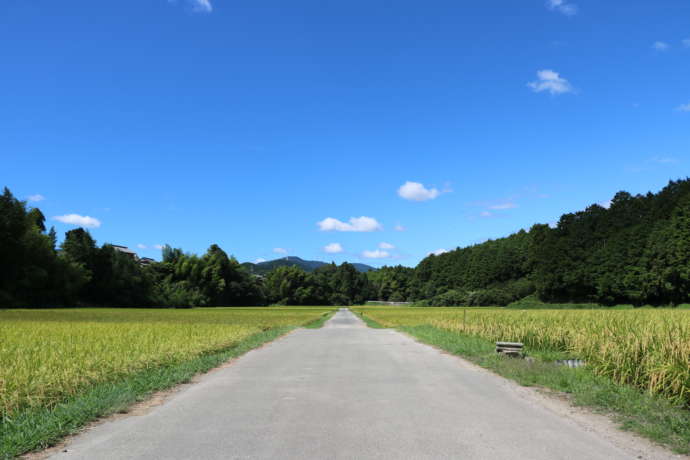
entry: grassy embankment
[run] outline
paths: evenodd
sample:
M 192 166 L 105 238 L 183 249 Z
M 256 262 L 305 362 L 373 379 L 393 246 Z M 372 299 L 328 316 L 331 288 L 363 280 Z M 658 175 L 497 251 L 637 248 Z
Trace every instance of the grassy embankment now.
M 690 304 L 682 304 L 672 307 L 657 307 L 649 305 L 641 306 L 636 306 L 629 304 L 607 306 L 595 303 L 548 303 L 541 301 L 534 295 L 532 295 L 520 300 L 513 302 L 504 308 L 511 309 L 527 310 L 534 309 L 555 310 L 559 309 L 572 310 L 590 310 L 594 309 L 599 310 L 644 310 L 648 309 L 663 310 L 668 308 L 679 309 L 690 309 Z
M 523 385 L 542 387 L 566 393 L 573 404 L 589 407 L 613 417 L 623 429 L 633 431 L 681 453 L 690 454 L 690 312 L 675 310 L 572 311 L 566 310 L 513 311 L 504 309 L 470 308 L 466 309 L 428 308 L 356 307 L 355 311 L 372 327 L 394 327 L 424 342 L 465 358 Z M 506 358 L 496 355 L 494 341 L 522 341 L 533 361 Z M 554 364 L 555 359 L 584 358 L 588 364 L 585 368 L 572 369 Z
M 307 308 L 278 307 L 274 308 L 236 308 L 179 310 L 107 309 L 53 310 L 0 310 L 0 458 L 11 458 L 22 453 L 51 445 L 66 435 L 73 433 L 90 421 L 113 413 L 126 411 L 127 407 L 148 397 L 151 393 L 172 387 L 280 336 L 299 326 L 320 327 L 327 319 L 333 307 Z

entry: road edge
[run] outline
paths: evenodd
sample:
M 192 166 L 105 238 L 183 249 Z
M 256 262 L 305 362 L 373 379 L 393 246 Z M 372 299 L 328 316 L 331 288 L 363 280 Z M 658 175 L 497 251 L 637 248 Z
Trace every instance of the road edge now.
M 162 404 L 175 394 L 217 369 L 226 367 L 243 355 L 267 345 L 297 330 L 299 326 L 290 326 L 269 329 L 252 335 L 230 347 L 197 356 L 184 362 L 148 369 L 129 375 L 118 381 L 98 384 L 51 409 L 38 409 L 21 412 L 13 418 L 11 424 L 4 423 L 0 426 L 3 430 L 3 442 L 0 446 L 0 459 L 22 458 L 32 460 L 43 459 L 63 448 L 72 438 L 102 423 L 125 416 L 140 415 L 142 411 Z

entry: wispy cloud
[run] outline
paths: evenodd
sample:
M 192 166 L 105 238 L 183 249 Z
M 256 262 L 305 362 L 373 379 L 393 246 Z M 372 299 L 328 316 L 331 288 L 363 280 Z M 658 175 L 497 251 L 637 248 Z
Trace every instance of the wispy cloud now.
M 213 11 L 213 7 L 210 0 L 188 0 L 192 6 L 192 11 L 200 13 L 209 13 Z
M 101 222 L 97 219 L 89 216 L 83 216 L 76 214 L 65 214 L 67 215 L 56 216 L 52 219 L 66 224 L 90 228 L 98 228 L 101 226 Z
M 259 263 L 266 262 L 266 259 L 262 258 L 258 258 L 256 259 L 255 259 L 254 263 Z
M 576 4 L 570 3 L 566 0 L 547 0 L 546 4 L 549 9 L 563 14 L 567 16 L 575 16 L 578 12 L 578 8 Z
M 202 13 L 211 13 L 213 10 L 213 6 L 210 0 L 183 0 L 190 5 L 193 12 Z M 167 0 L 172 4 L 178 3 L 178 0 Z
M 659 164 L 674 164 L 678 163 L 678 159 L 673 157 L 665 156 L 655 156 L 650 159 L 651 162 Z
M 676 110 L 682 112 L 690 112 L 690 103 L 686 103 L 688 104 L 683 104 L 679 106 L 678 106 Z
M 45 200 L 45 198 L 43 195 L 39 194 L 33 194 L 35 195 L 30 195 L 26 198 L 30 202 L 39 202 Z
M 211 0 L 193 0 L 194 8 L 195 11 L 200 12 L 205 12 L 210 13 L 213 9 L 212 5 L 210 1 Z
M 398 190 L 398 195 L 402 198 L 411 201 L 419 201 L 417 202 L 432 200 L 438 197 L 442 193 L 437 189 L 432 187 L 430 188 L 425 187 L 422 183 L 407 181 Z
M 155 244 L 157 245 L 154 245 L 154 248 L 158 250 L 162 250 L 164 247 L 164 245 L 159 244 Z
M 391 256 L 389 252 L 383 250 L 377 249 L 378 250 L 369 251 L 367 250 L 363 251 L 362 255 L 364 258 L 373 259 L 380 259 L 392 257 Z
M 683 47 L 690 48 L 690 38 L 682 40 Z
M 329 217 L 317 223 L 318 226 L 321 231 L 357 232 L 370 232 L 383 230 L 383 226 L 374 218 L 370 217 L 363 216 L 359 217 L 353 217 L 349 219 L 349 222 L 344 222 L 334 218 Z
M 273 252 L 277 254 L 286 255 L 288 254 L 288 252 L 285 248 L 277 247 L 273 249 Z
M 406 229 L 403 225 L 399 224 L 397 224 L 394 228 L 395 231 L 400 232 L 404 232 Z
M 428 253 L 427 256 L 432 255 L 436 255 L 436 256 L 449 252 L 447 249 L 441 248 L 434 251 Z
M 514 192 L 499 198 L 473 202 L 468 204 L 480 208 L 480 212 L 468 215 L 469 220 L 473 220 L 477 218 L 494 218 L 506 217 L 511 214 L 507 211 L 519 208 L 524 205 L 524 202 L 532 202 L 536 200 L 543 200 L 549 198 L 549 194 L 544 192 L 537 185 L 526 185 Z
M 378 246 L 380 249 L 389 250 L 395 249 L 395 246 L 392 244 L 385 242 L 381 242 Z
M 137 248 L 142 249 L 147 249 L 147 246 L 145 244 L 139 243 L 138 245 L 137 243 Z
M 657 51 L 664 51 L 668 50 L 670 46 L 668 43 L 661 41 L 657 41 L 653 43 L 652 48 Z
M 518 205 L 512 202 L 507 202 L 503 203 L 500 203 L 489 206 L 489 209 L 496 210 L 502 210 L 513 209 L 518 207 Z
M 631 173 L 640 173 L 662 168 L 667 168 L 680 162 L 679 158 L 666 155 L 656 155 L 640 161 L 641 162 L 626 165 L 624 168 L 625 171 Z
M 339 243 L 330 243 L 323 248 L 324 252 L 328 253 L 329 254 L 336 254 L 344 252 L 344 250 L 343 246 Z
M 575 92 L 572 86 L 566 79 L 561 77 L 559 73 L 548 69 L 546 69 L 537 71 L 538 80 L 528 83 L 528 85 L 533 91 L 538 93 L 546 91 L 553 95 L 556 95 Z

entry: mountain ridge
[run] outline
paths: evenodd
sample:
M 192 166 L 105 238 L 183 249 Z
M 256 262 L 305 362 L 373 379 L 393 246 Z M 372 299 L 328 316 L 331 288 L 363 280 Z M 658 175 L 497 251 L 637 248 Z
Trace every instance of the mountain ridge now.
M 313 260 L 306 260 L 296 256 L 287 256 L 282 258 L 257 263 L 247 262 L 242 263 L 241 265 L 248 269 L 253 274 L 259 274 L 259 275 L 267 273 L 275 268 L 282 266 L 296 266 L 307 272 L 312 272 L 318 268 L 330 264 L 326 262 Z M 357 271 L 363 273 L 376 270 L 376 268 L 360 263 L 351 263 Z

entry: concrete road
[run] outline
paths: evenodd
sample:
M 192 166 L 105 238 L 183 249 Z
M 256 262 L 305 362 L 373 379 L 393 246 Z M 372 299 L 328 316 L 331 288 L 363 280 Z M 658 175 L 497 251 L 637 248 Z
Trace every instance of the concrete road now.
M 651 458 L 599 430 L 541 403 L 525 389 L 392 330 L 368 328 L 348 310 L 341 310 L 322 329 L 297 331 L 258 350 L 250 352 L 228 366 L 202 377 L 200 381 L 172 395 L 168 401 L 140 415 L 127 416 L 100 424 L 73 439 L 53 459 L 439 459 L 614 459 Z M 654 458 L 665 458 L 656 451 Z

